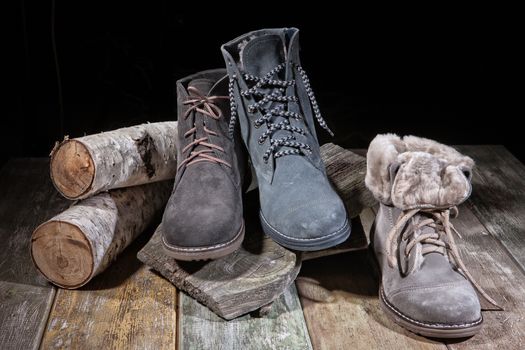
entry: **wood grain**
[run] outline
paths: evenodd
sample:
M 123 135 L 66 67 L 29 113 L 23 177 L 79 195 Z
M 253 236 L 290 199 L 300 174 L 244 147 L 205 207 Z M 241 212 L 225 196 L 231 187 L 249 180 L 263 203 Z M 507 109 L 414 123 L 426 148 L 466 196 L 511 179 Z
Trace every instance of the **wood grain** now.
M 293 282 L 299 271 L 300 265 L 300 260 L 296 254 L 280 246 L 268 237 L 262 235 L 259 225 L 254 225 L 253 220 L 247 221 L 245 239 L 241 248 L 229 255 L 219 259 L 205 262 L 186 262 L 178 261 L 164 254 L 161 242 L 162 224 L 156 231 L 153 237 L 144 249 L 139 252 L 138 258 L 156 270 L 179 288 L 187 293 L 225 319 L 231 319 L 255 310 L 270 303 L 281 295 L 286 288 Z
M 0 281 L 0 348 L 4 350 L 15 349 L 38 349 L 51 305 L 55 294 L 55 289 L 46 287 L 32 286 L 2 281 Z
M 326 168 L 327 175 L 338 193 L 345 203 L 349 217 L 352 218 L 356 217 L 361 213 L 363 209 L 373 206 L 376 202 L 371 193 L 366 187 L 364 181 L 366 173 L 366 158 L 329 142 L 321 147 L 321 155 Z
M 357 251 L 351 253 L 304 262 L 302 269 L 296 283 L 300 296 L 304 314 L 314 349 L 446 349 L 445 345 L 413 334 L 394 324 L 381 310 L 378 299 L 378 278 L 371 263 L 368 251 Z M 360 216 L 364 227 L 369 230 L 374 217 L 371 208 Z
M 38 348 L 52 302 L 55 295 L 55 288 L 51 286 L 40 275 L 32 265 L 29 253 L 29 243 L 31 232 L 40 222 L 45 220 L 67 207 L 69 203 L 56 193 L 48 177 L 48 161 L 44 159 L 14 159 L 7 162 L 0 172 L 0 240 L 2 244 L 0 251 L 0 349 L 34 349 Z
M 0 251 L 0 280 L 24 284 L 48 287 L 48 283 L 33 266 L 29 252 L 29 247 L 31 234 L 35 227 L 68 207 L 70 202 L 62 198 L 53 187 L 48 175 L 48 168 L 49 164 L 47 159 L 15 159 L 9 161 L 0 172 L 0 240 L 2 244 Z
M 69 208 L 38 227 L 34 232 L 31 238 L 31 251 L 34 263 L 46 278 L 53 283 L 64 288 L 77 288 L 89 282 L 93 277 L 106 269 L 128 245 L 150 225 L 157 219 L 161 217 L 172 188 L 172 181 L 162 181 L 149 184 L 114 190 L 96 195 L 76 203 Z
M 253 350 L 264 349 L 312 349 L 300 303 L 293 283 L 273 304 L 268 314 L 262 317 L 256 317 L 248 315 L 230 321 L 226 321 L 217 316 L 207 308 L 182 292 L 179 299 L 180 320 L 179 327 L 179 350 L 200 349 L 228 350 L 233 349 Z
M 499 239 L 525 271 L 525 165 L 520 162 L 506 149 L 502 146 L 459 146 L 460 150 L 473 158 L 478 166 L 474 169 L 473 190 L 469 206 L 489 232 Z
M 482 330 L 475 336 L 462 342 L 448 344 L 450 349 L 493 349 L 497 348 L 512 349 L 522 348 L 525 340 L 525 277 L 519 266 L 497 239 L 491 235 L 467 206 L 461 206 L 460 211 L 460 216 L 452 222 L 464 238 L 456 240 L 460 249 L 462 258 L 470 272 L 481 286 L 503 307 L 505 311 L 483 311 L 484 323 Z M 492 307 L 481 299 L 483 308 L 491 308 Z
M 141 237 L 127 249 L 119 259 L 107 270 L 92 281 L 89 286 L 76 290 L 59 289 L 52 309 L 42 343 L 42 349 L 174 349 L 176 344 L 176 289 L 167 281 L 150 271 L 136 259 L 136 253 L 148 237 Z
M 107 190 L 145 184 L 174 178 L 176 171 L 176 154 L 177 122 L 158 122 L 134 126 L 72 139 L 67 139 L 56 145 L 51 154 L 50 175 L 56 187 L 67 199 L 82 199 Z

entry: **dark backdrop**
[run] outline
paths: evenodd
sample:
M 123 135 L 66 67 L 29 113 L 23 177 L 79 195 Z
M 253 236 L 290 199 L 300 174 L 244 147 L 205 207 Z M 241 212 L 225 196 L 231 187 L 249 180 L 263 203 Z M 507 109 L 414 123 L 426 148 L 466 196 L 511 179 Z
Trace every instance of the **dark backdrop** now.
M 308 6 L 284 7 L 284 2 L 273 5 L 252 2 L 246 11 L 226 1 L 223 9 L 211 8 L 203 2 L 195 2 L 185 9 L 176 1 L 143 1 L 139 3 L 58 1 L 45 0 L 33 2 L 19 0 L 10 12 L 6 73 L 7 96 L 0 161 L 19 156 L 47 156 L 54 142 L 67 134 L 73 137 L 140 123 L 174 119 L 173 80 L 199 70 L 220 67 L 223 63 L 219 48 L 221 44 L 247 31 L 265 27 L 295 26 L 301 29 L 302 62 L 310 77 L 324 116 L 336 134 L 335 142 L 347 147 L 365 147 L 376 133 L 393 132 L 430 137 L 451 144 L 504 144 L 523 161 L 524 157 L 518 128 L 513 121 L 523 115 L 513 107 L 520 94 L 511 89 L 518 62 L 517 57 L 522 41 L 515 38 L 517 31 L 507 13 L 491 8 L 370 8 L 319 6 L 308 13 L 302 13 Z M 53 48 L 53 18 L 55 27 L 56 63 Z M 330 141 L 327 135 L 321 131 L 322 142 Z

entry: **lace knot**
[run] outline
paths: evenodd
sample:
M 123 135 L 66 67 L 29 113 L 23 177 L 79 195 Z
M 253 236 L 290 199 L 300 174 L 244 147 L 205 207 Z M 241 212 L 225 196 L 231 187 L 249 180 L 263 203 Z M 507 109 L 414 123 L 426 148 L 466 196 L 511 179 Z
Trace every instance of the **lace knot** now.
M 408 257 L 419 243 L 426 246 L 420 251 L 424 255 L 435 252 L 448 256 L 462 272 L 480 294 L 491 304 L 501 309 L 501 308 L 483 289 L 474 279 L 463 262 L 456 244 L 453 233 L 461 237 L 460 233 L 458 232 L 450 221 L 451 213 L 453 218 L 457 217 L 459 212 L 457 207 L 453 207 L 446 209 L 413 209 L 405 211 L 400 215 L 388 235 L 386 241 L 386 254 L 388 263 L 391 268 L 399 267 L 397 257 L 399 246 L 399 240 L 408 241 L 403 252 L 399 252 Z M 428 217 L 406 228 L 409 221 L 419 214 Z M 429 227 L 434 229 L 432 233 L 423 233 L 416 235 L 423 227 Z

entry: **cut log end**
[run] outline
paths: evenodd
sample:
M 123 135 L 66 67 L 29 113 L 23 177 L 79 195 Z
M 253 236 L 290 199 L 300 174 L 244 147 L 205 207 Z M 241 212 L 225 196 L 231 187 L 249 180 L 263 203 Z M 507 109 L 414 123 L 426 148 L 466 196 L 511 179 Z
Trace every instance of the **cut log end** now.
M 94 263 L 90 244 L 80 229 L 76 226 L 67 222 L 57 221 L 49 221 L 38 227 L 33 234 L 31 244 L 31 254 L 36 267 L 49 281 L 63 288 L 77 288 L 88 282 L 93 273 Z
M 56 150 L 52 155 L 50 165 L 50 172 L 52 180 L 55 186 L 60 193 L 67 198 L 72 199 L 78 198 L 89 191 L 93 182 L 95 175 L 95 168 L 93 160 L 87 148 L 81 142 L 74 140 L 66 140 L 60 144 Z

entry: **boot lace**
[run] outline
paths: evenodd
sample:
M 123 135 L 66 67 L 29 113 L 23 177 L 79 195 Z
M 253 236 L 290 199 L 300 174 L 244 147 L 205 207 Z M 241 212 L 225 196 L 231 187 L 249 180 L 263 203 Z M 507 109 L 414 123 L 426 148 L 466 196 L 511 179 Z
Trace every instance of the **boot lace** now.
M 212 155 L 215 149 L 225 153 L 224 148 L 209 142 L 208 137 L 206 136 L 194 140 L 182 149 L 182 155 L 189 151 L 184 160 L 179 164 L 178 169 L 203 161 L 223 164 L 231 168 L 231 164 Z M 182 103 L 185 105 L 191 105 L 184 114 L 184 119 L 187 119 L 192 112 L 197 112 L 209 117 L 217 120 L 222 117 L 222 111 L 214 102 L 223 99 L 229 99 L 229 96 L 205 96 L 197 89 L 193 87 L 188 87 L 189 96 L 187 100 Z M 184 134 L 184 138 L 194 135 L 197 131 L 197 127 L 195 125 Z M 218 136 L 218 133 L 204 126 L 203 130 L 208 135 Z M 206 148 L 196 151 L 192 151 L 199 146 L 203 146 Z
M 297 120 L 305 119 L 298 113 L 285 110 L 285 105 L 290 102 L 297 102 L 298 98 L 294 95 L 286 95 L 286 88 L 295 85 L 295 80 L 285 80 L 275 79 L 273 78 L 287 66 L 283 63 L 274 68 L 261 78 L 250 74 L 244 74 L 244 80 L 253 85 L 247 90 L 242 90 L 241 95 L 245 97 L 252 96 L 256 101 L 255 103 L 248 105 L 248 112 L 252 114 L 259 110 L 262 115 L 253 122 L 255 129 L 265 124 L 267 129 L 258 140 L 259 144 L 263 144 L 266 139 L 270 138 L 270 145 L 263 155 L 264 162 L 267 163 L 271 155 L 275 158 L 293 154 L 301 154 L 303 149 L 307 152 L 311 152 L 311 148 L 308 144 L 301 142 L 297 142 L 294 133 L 305 135 L 305 129 L 290 125 L 290 118 Z M 305 71 L 299 66 L 294 66 L 301 77 L 311 104 L 316 119 L 321 127 L 333 137 L 333 133 L 329 128 L 321 115 L 316 99 Z M 229 127 L 230 136 L 232 137 L 237 120 L 237 106 L 234 99 L 234 82 L 237 76 L 233 76 L 230 80 L 229 85 L 229 91 L 231 115 Z M 286 136 L 276 139 L 272 139 L 272 134 L 279 130 L 289 131 L 291 135 Z M 276 106 L 270 109 L 262 107 L 270 101 L 277 102 Z M 274 117 L 283 117 L 284 119 L 276 124 L 272 121 Z M 272 88 L 273 92 L 269 93 L 261 91 L 260 88 Z M 293 149 L 281 150 L 276 150 L 283 146 L 289 147 Z
M 456 206 L 445 210 L 427 209 L 414 209 L 405 211 L 400 215 L 395 224 L 387 236 L 386 245 L 388 263 L 391 268 L 398 267 L 398 262 L 397 258 L 398 252 L 398 246 L 399 236 L 403 240 L 410 239 L 403 252 L 399 252 L 407 257 L 418 243 L 423 244 L 422 253 L 424 255 L 435 252 L 439 253 L 443 255 L 447 254 L 481 295 L 491 304 L 502 310 L 495 300 L 489 296 L 475 280 L 466 267 L 462 260 L 454 238 L 453 232 L 461 238 L 461 236 L 450 221 L 450 214 L 453 213 L 453 218 L 457 217 L 459 212 Z M 404 232 L 403 229 L 408 222 L 418 213 L 426 214 L 428 218 L 410 226 Z M 430 233 L 424 233 L 417 236 L 411 234 L 426 226 L 434 228 L 434 232 Z

